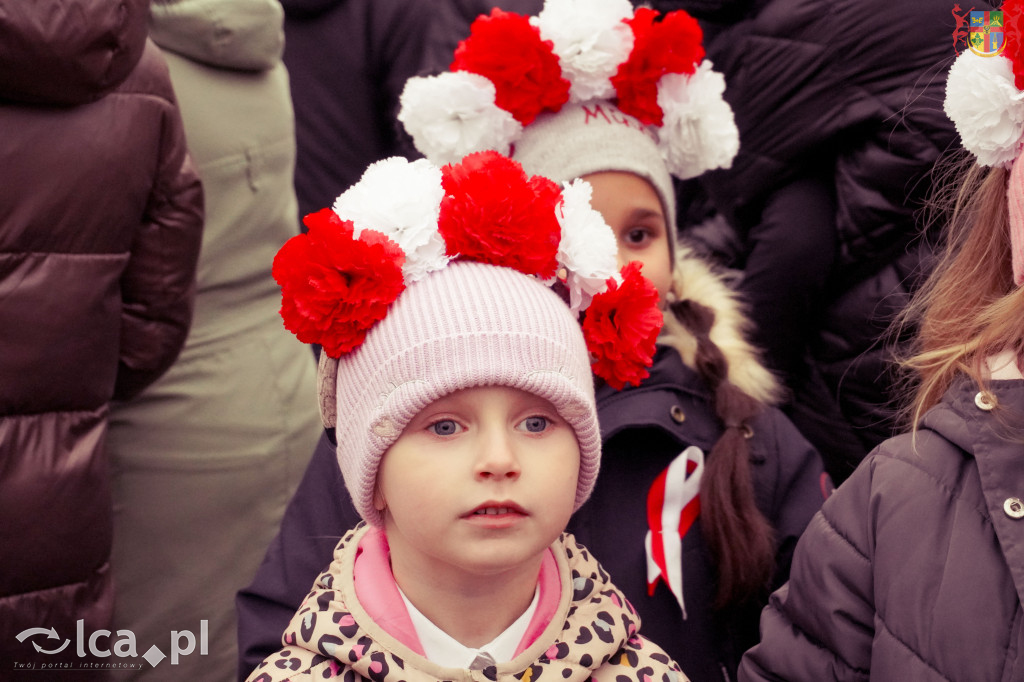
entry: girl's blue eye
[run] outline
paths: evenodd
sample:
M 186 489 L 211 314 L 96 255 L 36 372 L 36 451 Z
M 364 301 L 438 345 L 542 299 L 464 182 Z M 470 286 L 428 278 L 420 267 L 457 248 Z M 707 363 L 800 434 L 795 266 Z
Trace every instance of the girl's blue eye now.
M 546 417 L 538 416 L 533 416 L 524 420 L 523 424 L 526 430 L 533 433 L 538 433 L 544 431 L 547 427 L 549 423 L 548 419 Z
M 446 419 L 431 424 L 429 428 L 435 435 L 444 436 L 454 435 L 458 430 L 458 425 L 454 420 Z

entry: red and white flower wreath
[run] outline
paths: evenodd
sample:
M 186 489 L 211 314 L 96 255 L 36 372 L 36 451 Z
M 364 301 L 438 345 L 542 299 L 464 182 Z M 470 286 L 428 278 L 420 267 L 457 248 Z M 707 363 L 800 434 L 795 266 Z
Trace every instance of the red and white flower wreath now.
M 568 292 L 568 306 L 579 314 L 594 373 L 619 390 L 627 383 L 639 384 L 648 374 L 662 322 L 657 290 L 641 273 L 640 263 L 632 262 L 617 271 L 617 244 L 613 231 L 590 205 L 591 187 L 580 179 L 561 188 L 548 178 L 527 175 L 517 162 L 487 150 L 440 168 L 423 159 L 411 162 L 398 156 L 370 165 L 359 182 L 338 197 L 332 209 L 324 209 L 303 219 L 309 231 L 286 242 L 274 259 L 272 274 L 283 290 L 281 314 L 286 327 L 303 342 L 320 344 L 329 357 L 337 358 L 356 349 L 409 283 L 422 279 L 457 258 L 510 267 Z
M 543 10 L 534 18 L 497 9 L 473 21 L 470 36 L 458 45 L 450 71 L 436 76 L 411 78 L 401 93 L 399 118 L 422 154 L 438 164 L 451 163 L 474 151 L 493 149 L 507 155 L 525 127 L 543 112 L 558 112 L 567 102 L 614 101 L 618 108 L 651 128 L 670 173 L 684 180 L 713 168 L 729 168 L 739 148 L 739 136 L 731 108 L 724 100 L 725 80 L 704 57 L 701 30 L 696 20 L 681 9 L 662 16 L 648 7 L 634 10 L 629 0 L 546 0 Z
M 1024 148 L 1024 41 L 1021 34 L 1024 27 L 1024 0 L 1006 0 L 1001 8 L 1004 19 L 1004 48 L 1000 54 L 993 56 L 981 56 L 968 49 L 963 50 L 953 64 L 948 75 L 944 110 L 955 126 L 965 148 L 974 155 L 981 166 L 1010 167 Z

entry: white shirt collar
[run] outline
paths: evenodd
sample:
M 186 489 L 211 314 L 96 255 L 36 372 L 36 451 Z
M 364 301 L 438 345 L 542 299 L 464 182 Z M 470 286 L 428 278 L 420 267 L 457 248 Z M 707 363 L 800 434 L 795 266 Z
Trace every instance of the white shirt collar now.
M 513 658 L 535 612 L 539 601 L 539 589 L 535 590 L 533 600 L 524 613 L 505 630 L 489 643 L 477 649 L 466 647 L 439 628 L 427 618 L 413 605 L 399 587 L 399 592 L 404 602 L 426 657 L 433 662 L 445 667 L 467 669 L 479 655 L 486 654 L 497 663 L 508 661 Z

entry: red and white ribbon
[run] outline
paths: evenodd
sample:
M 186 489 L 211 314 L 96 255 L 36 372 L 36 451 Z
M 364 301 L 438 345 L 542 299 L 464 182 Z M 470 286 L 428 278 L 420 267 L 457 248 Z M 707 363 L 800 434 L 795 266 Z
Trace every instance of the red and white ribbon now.
M 683 595 L 682 540 L 700 513 L 699 489 L 704 466 L 704 454 L 697 446 L 690 446 L 674 459 L 670 465 L 657 478 L 649 490 L 647 504 L 649 530 L 645 539 L 647 566 L 648 593 L 652 595 L 660 578 L 675 596 L 685 620 L 686 612 Z

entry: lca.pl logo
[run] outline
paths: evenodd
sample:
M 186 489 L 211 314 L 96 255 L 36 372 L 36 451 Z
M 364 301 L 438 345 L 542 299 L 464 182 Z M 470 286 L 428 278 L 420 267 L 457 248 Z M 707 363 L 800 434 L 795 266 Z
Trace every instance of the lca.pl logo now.
M 44 660 L 15 662 L 14 669 L 29 670 L 67 668 L 137 668 L 143 665 L 138 661 L 94 661 L 115 657 L 119 659 L 139 659 L 135 635 L 131 630 L 117 630 L 115 635 L 105 629 L 98 630 L 86 636 L 84 630 L 84 621 L 80 619 L 76 623 L 75 639 L 62 639 L 54 627 L 46 628 L 39 627 L 26 629 L 16 635 L 16 639 L 27 647 L 30 643 L 36 654 L 55 655 L 67 652 L 58 663 Z M 208 620 L 201 620 L 199 639 L 191 630 L 171 631 L 169 648 L 171 665 L 177 665 L 181 657 L 191 655 L 199 644 L 199 655 L 208 655 Z M 140 657 L 155 668 L 168 656 L 158 646 L 153 645 Z M 82 661 L 79 665 L 68 660 L 72 650 Z M 88 661 L 84 660 L 87 656 L 94 657 Z

